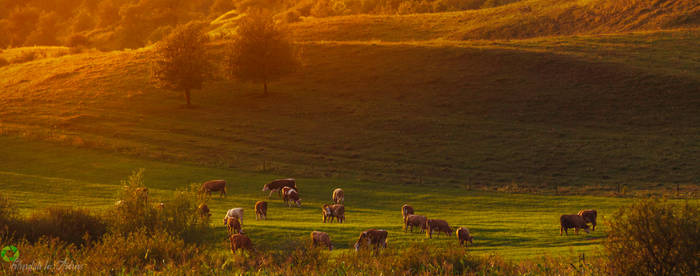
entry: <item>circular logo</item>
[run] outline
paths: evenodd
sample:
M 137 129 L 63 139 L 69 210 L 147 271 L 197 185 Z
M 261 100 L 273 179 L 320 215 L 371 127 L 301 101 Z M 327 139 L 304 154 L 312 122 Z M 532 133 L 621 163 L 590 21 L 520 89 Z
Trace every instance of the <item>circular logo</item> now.
M 5 262 L 12 262 L 16 260 L 19 256 L 20 255 L 18 249 L 14 246 L 10 245 L 5 247 L 0 251 L 0 255 Z M 8 256 L 8 251 L 11 251 L 12 256 Z

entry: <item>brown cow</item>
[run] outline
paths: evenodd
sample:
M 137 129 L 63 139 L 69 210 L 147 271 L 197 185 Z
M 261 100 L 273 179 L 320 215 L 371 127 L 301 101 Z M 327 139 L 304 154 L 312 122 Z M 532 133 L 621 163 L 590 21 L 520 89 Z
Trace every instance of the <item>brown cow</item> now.
M 404 231 L 405 233 L 410 225 L 410 231 L 412 232 L 414 226 L 419 227 L 420 227 L 420 232 L 423 233 L 427 227 L 427 219 L 425 216 L 409 214 L 404 221 Z
M 332 245 L 328 234 L 324 232 L 314 231 L 311 234 L 312 245 L 315 246 L 322 245 L 326 247 L 330 250 L 332 250 L 333 246 Z
M 568 228 L 575 228 L 575 234 L 578 234 L 578 230 L 581 228 L 588 233 L 590 234 L 589 227 L 583 217 L 576 215 L 561 215 L 560 220 L 560 235 L 562 235 L 565 231 L 568 236 Z
M 288 199 L 287 194 L 289 191 L 294 190 L 293 188 L 289 187 L 283 187 L 281 190 L 281 192 L 284 203 L 288 203 Z
M 238 249 L 247 250 L 253 250 L 253 248 L 252 241 L 246 236 L 242 234 L 234 234 L 229 237 L 231 249 L 232 253 L 235 253 Z
M 333 219 L 336 218 L 338 222 L 343 223 L 345 220 L 345 212 L 344 205 L 338 204 L 331 205 L 326 204 L 322 205 L 323 219 L 324 224 L 328 218 L 329 222 L 333 222 Z
M 354 245 L 355 251 L 359 251 L 360 247 L 364 245 L 368 246 L 373 245 L 377 250 L 381 247 L 386 248 L 387 244 L 386 239 L 387 241 L 388 232 L 384 230 L 369 229 L 361 233 L 357 241 Z
M 210 196 L 212 191 L 218 191 L 220 192 L 220 196 L 225 196 L 226 192 L 226 181 L 224 180 L 209 180 L 211 181 L 204 182 L 201 187 L 200 192 L 205 193 Z
M 239 222 L 238 218 L 234 217 L 228 217 L 227 220 L 226 224 L 228 233 L 230 235 L 234 233 L 243 233 L 240 222 Z
M 470 235 L 470 233 L 469 229 L 463 227 L 459 227 L 456 231 L 456 236 L 458 237 L 460 245 L 464 245 L 465 247 L 467 246 L 467 242 L 471 243 L 473 246 L 473 236 Z
M 332 195 L 332 199 L 334 203 L 339 204 L 343 204 L 344 202 L 344 192 L 341 188 L 337 188 L 333 191 Z
M 437 231 L 438 237 L 440 233 L 444 233 L 448 235 L 449 236 L 451 236 L 452 230 L 449 226 L 449 225 L 446 221 L 438 219 L 429 219 L 428 218 L 427 223 L 428 230 L 426 234 L 431 238 L 432 238 L 432 233 L 434 230 Z
M 291 189 L 284 194 L 284 200 L 288 207 L 292 205 L 290 204 L 293 203 L 297 205 L 297 207 L 301 207 L 301 200 L 299 197 L 298 193 L 295 189 Z
M 257 201 L 255 205 L 256 219 L 256 220 L 261 219 L 262 219 L 266 220 L 267 208 L 268 205 L 267 202 L 263 201 Z
M 199 205 L 197 211 L 200 217 L 204 218 L 208 218 L 211 216 L 210 211 L 207 205 L 203 203 Z
M 596 210 L 590 209 L 588 210 L 582 210 L 578 212 L 578 215 L 584 218 L 585 221 L 592 224 L 592 231 L 595 231 L 596 226 L 597 212 Z
M 273 180 L 272 182 L 265 184 L 262 190 L 263 192 L 270 191 L 269 197 L 271 196 L 273 192 L 278 191 L 276 192 L 280 192 L 283 187 L 290 187 L 296 189 L 297 189 L 296 183 L 295 179 L 291 178 L 287 178 L 289 179 L 281 179 Z M 282 194 L 280 193 L 280 197 Z
M 414 210 L 413 207 L 407 204 L 404 204 L 401 209 L 404 222 L 405 222 L 406 218 L 409 214 L 414 214 Z

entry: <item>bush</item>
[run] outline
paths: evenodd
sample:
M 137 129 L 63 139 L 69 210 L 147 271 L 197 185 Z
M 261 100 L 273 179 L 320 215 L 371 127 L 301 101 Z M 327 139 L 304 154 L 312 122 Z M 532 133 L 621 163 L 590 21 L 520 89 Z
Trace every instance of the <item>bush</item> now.
M 12 200 L 4 195 L 0 193 L 0 237 L 11 235 L 16 231 L 16 225 L 18 221 L 18 214 L 16 206 Z
M 31 242 L 36 242 L 42 237 L 58 238 L 62 241 L 80 246 L 84 245 L 87 242 L 92 242 L 101 238 L 106 232 L 106 225 L 99 217 L 92 214 L 89 210 L 83 209 L 77 209 L 70 207 L 57 207 L 49 207 L 37 212 L 31 214 L 25 222 L 24 236 Z
M 202 218 L 198 215 L 197 210 L 199 203 L 195 185 L 191 186 L 189 189 L 177 191 L 173 199 L 163 202 L 164 208 L 158 208 L 155 203 L 149 202 L 148 191 L 143 182 L 143 169 L 135 171 L 127 180 L 122 181 L 123 188 L 118 197 L 118 201 L 113 210 L 109 211 L 107 216 L 112 232 L 126 236 L 135 232 L 144 232 L 148 234 L 156 234 L 165 232 L 183 239 L 187 242 L 199 241 L 207 237 L 210 229 L 206 218 Z
M 652 199 L 638 202 L 627 208 L 621 208 L 613 216 L 610 223 L 610 229 L 607 240 L 603 244 L 609 259 L 609 263 L 612 274 L 627 275 L 698 275 L 699 271 L 700 241 L 700 213 L 697 207 L 689 205 L 686 201 L 685 205 L 670 203 L 664 200 Z
M 89 42 L 88 38 L 81 34 L 74 34 L 69 37 L 69 38 L 67 42 L 67 46 L 74 48 L 86 47 L 90 45 L 90 40 Z

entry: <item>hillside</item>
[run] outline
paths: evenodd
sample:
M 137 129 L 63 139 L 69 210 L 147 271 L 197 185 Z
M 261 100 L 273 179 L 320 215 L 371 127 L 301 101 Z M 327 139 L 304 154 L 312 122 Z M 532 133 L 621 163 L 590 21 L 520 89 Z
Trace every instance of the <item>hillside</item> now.
M 669 189 L 679 182 L 686 189 L 695 189 L 700 178 L 694 164 L 700 153 L 698 56 L 691 45 L 659 44 L 672 50 L 686 62 L 655 63 L 664 58 L 665 50 L 618 42 L 615 47 L 601 47 L 602 51 L 577 51 L 575 45 L 607 45 L 611 37 L 594 36 L 570 38 L 536 40 L 466 44 L 452 43 L 304 43 L 305 69 L 273 86 L 271 97 L 261 97 L 259 86 L 216 80 L 193 94 L 194 109 L 181 108 L 180 93 L 153 89 L 148 80 L 150 49 L 123 52 L 89 53 L 42 59 L 0 68 L 1 133 L 159 160 L 299 176 L 362 179 L 394 183 L 461 186 L 470 183 L 482 188 L 553 193 L 555 186 L 566 186 L 561 191 L 610 193 L 620 183 L 639 189 Z M 697 30 L 620 35 L 621 39 L 661 41 L 669 36 L 680 36 L 690 43 L 699 36 Z M 657 64 L 657 68 L 644 68 L 647 63 Z M 618 57 L 604 62 L 606 55 Z
M 302 22 L 291 25 L 296 39 L 302 41 L 334 40 L 351 41 L 357 40 L 400 41 L 444 39 L 449 40 L 499 39 L 516 39 L 551 36 L 612 33 L 635 31 L 696 27 L 700 26 L 700 2 L 692 0 L 633 0 L 629 1 L 583 0 L 529 0 L 494 8 L 460 12 L 406 15 L 399 16 L 389 15 L 374 15 L 335 17 L 319 19 L 308 18 Z

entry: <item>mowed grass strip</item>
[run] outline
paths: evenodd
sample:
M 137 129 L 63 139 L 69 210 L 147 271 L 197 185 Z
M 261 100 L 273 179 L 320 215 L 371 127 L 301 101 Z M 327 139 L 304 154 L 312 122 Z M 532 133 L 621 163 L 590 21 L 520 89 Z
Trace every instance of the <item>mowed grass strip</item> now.
M 446 246 L 457 246 L 456 236 L 435 236 L 430 241 L 423 234 L 403 232 L 400 205 L 410 203 L 418 214 L 447 220 L 453 227 L 469 227 L 475 237 L 474 253 L 494 253 L 517 259 L 528 258 L 544 254 L 558 255 L 585 252 L 595 253 L 606 228 L 604 223 L 615 209 L 631 202 L 631 199 L 584 196 L 551 196 L 467 191 L 463 189 L 432 187 L 427 183 L 422 186 L 395 185 L 336 179 L 298 179 L 303 204 L 302 208 L 286 207 L 276 194 L 270 198 L 261 188 L 268 180 L 283 176 L 252 173 L 122 157 L 91 150 L 61 147 L 49 143 L 25 141 L 17 138 L 0 137 L 0 192 L 8 195 L 18 202 L 22 213 L 27 213 L 42 207 L 53 205 L 66 205 L 104 209 L 114 205 L 121 180 L 125 178 L 133 168 L 145 168 L 145 182 L 151 192 L 153 202 L 168 198 L 175 189 L 186 187 L 190 182 L 218 178 L 226 179 L 229 184 L 227 197 L 212 196 L 207 203 L 212 211 L 212 223 L 216 232 L 212 245 L 222 251 L 227 251 L 226 232 L 222 219 L 227 209 L 237 207 L 245 208 L 243 228 L 257 246 L 267 249 L 295 246 L 307 242 L 309 233 L 314 230 L 329 232 L 336 249 L 348 250 L 361 231 L 371 228 L 385 229 L 390 232 L 389 245 L 399 247 L 412 243 L 434 243 Z M 559 236 L 558 215 L 575 213 L 582 208 L 596 208 L 599 212 L 599 229 L 590 234 Z M 346 192 L 346 224 L 322 223 L 320 205 L 330 202 L 331 190 L 341 186 Z M 258 200 L 269 201 L 268 220 L 256 222 L 252 205 Z

